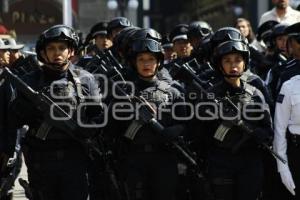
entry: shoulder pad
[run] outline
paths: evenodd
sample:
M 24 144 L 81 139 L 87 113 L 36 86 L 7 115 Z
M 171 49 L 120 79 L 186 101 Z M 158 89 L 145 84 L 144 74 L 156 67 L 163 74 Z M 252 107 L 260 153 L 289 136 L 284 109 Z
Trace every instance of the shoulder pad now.
M 245 84 L 244 87 L 244 88 L 246 92 L 247 93 L 251 95 L 253 95 L 256 89 L 255 87 L 250 85 L 251 84 L 245 83 L 243 84 Z
M 164 81 L 159 81 L 157 86 L 157 90 L 158 89 L 162 91 L 165 92 L 172 86 L 170 84 Z

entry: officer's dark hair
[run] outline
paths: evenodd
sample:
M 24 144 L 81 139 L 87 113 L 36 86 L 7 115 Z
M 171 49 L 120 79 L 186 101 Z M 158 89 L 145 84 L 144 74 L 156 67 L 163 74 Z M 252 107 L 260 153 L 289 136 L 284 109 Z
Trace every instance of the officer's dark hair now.
M 132 26 L 132 24 L 130 20 L 125 17 L 116 17 L 114 18 L 110 21 L 108 22 L 107 29 L 108 35 L 111 35 L 113 30 L 119 28 L 123 28 Z
M 69 48 L 73 49 L 75 51 L 77 50 L 79 42 L 79 38 L 75 30 L 72 28 L 68 26 L 64 25 L 54 25 L 48 29 L 43 32 L 39 37 L 36 43 L 36 51 L 38 60 L 42 62 L 45 62 L 41 55 L 41 51 L 46 49 L 46 47 L 50 42 L 59 41 L 67 42 Z
M 203 21 L 194 21 L 189 24 L 188 29 L 187 35 L 190 40 L 191 37 L 195 37 L 202 38 L 210 36 L 213 32 L 212 28 L 207 22 Z

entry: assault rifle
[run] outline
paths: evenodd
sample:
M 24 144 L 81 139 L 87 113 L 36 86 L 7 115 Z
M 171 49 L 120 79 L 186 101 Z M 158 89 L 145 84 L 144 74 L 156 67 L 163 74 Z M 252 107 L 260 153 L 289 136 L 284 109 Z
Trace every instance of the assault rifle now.
M 91 150 L 95 152 L 100 156 L 103 154 L 99 148 L 91 138 L 86 136 L 91 136 L 91 131 L 83 128 L 78 125 L 76 121 L 58 105 L 54 102 L 46 95 L 44 93 L 35 91 L 16 75 L 11 72 L 9 68 L 4 68 L 2 73 L 0 76 L 0 81 L 3 77 L 10 82 L 14 87 L 20 93 L 36 107 L 43 115 L 46 123 L 49 125 L 45 126 L 45 130 L 52 126 L 61 130 L 73 139 L 77 141 L 86 148 L 87 151 Z M 47 137 L 49 131 L 39 131 L 35 136 L 40 139 L 45 140 Z M 61 120 L 54 119 L 56 118 Z
M 176 66 L 180 69 L 180 72 L 185 78 L 186 83 L 193 85 L 200 93 L 205 95 L 208 97 L 212 97 L 208 91 L 202 86 L 205 85 L 207 89 L 207 86 L 209 83 L 200 80 L 189 65 L 188 63 L 185 63 L 180 66 Z M 225 120 L 228 124 L 228 126 L 223 126 L 219 133 L 221 133 L 216 136 L 220 139 L 224 138 L 227 132 L 232 126 L 236 126 L 242 129 L 244 133 L 245 133 L 250 137 L 254 137 L 253 134 L 254 129 L 248 123 L 241 119 L 236 119 L 234 120 Z M 230 106 L 230 110 L 235 113 L 238 113 L 239 111 L 236 105 L 232 102 L 230 98 L 226 98 L 222 99 L 222 103 L 221 101 L 214 98 L 215 99 L 209 99 L 215 102 L 220 108 L 220 104 L 225 102 L 226 104 Z M 284 159 L 274 151 L 273 150 L 267 143 L 263 142 L 259 145 L 261 145 L 275 158 L 279 160 L 283 163 L 285 164 L 288 162 Z M 240 143 L 235 146 L 231 151 L 236 152 L 237 150 L 242 144 L 246 139 L 245 136 Z M 230 115 L 233 116 L 235 115 Z
M 155 110 L 147 100 L 141 96 L 136 96 L 129 94 L 126 90 L 126 82 L 120 70 L 125 69 L 114 56 L 110 50 L 106 51 L 102 51 L 103 55 L 99 57 L 99 61 L 103 57 L 102 65 L 98 67 L 102 68 L 106 66 L 106 68 L 110 69 L 108 79 L 111 85 L 113 85 L 115 89 L 117 94 L 125 97 L 128 101 L 134 105 L 139 104 L 139 119 L 132 122 L 126 132 L 125 135 L 126 138 L 133 140 L 135 136 L 138 131 L 143 125 L 148 124 L 156 133 L 160 134 L 164 131 L 164 126 L 157 121 L 154 116 L 156 112 Z M 184 147 L 175 142 L 171 142 L 174 148 L 185 158 L 194 166 L 197 166 L 197 163 L 191 155 L 187 151 Z M 123 84 L 116 84 L 114 80 L 121 80 Z M 107 60 L 107 62 L 104 61 Z

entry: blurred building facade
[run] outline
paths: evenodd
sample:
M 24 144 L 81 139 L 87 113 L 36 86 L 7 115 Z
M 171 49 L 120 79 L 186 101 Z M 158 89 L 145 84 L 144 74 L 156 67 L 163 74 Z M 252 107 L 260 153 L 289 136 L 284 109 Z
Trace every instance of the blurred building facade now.
M 238 17 L 244 17 L 249 19 L 255 29 L 259 18 L 261 14 L 272 7 L 271 0 L 192 0 L 177 0 L 175 4 L 173 0 L 138 0 L 139 4 L 138 8 L 135 12 L 136 15 L 132 15 L 132 11 L 126 9 L 125 16 L 131 19 L 135 25 L 142 27 L 151 27 L 163 33 L 170 31 L 176 24 L 183 23 L 188 23 L 195 20 L 204 20 L 210 23 L 215 30 L 220 27 L 233 25 L 234 20 Z M 63 23 L 62 6 L 62 2 L 67 0 L 0 0 L 0 24 L 4 25 L 11 30 L 15 30 L 20 41 L 35 41 L 37 36 L 45 29 L 55 24 Z M 105 20 L 107 21 L 119 14 L 118 10 L 109 10 L 107 4 L 108 0 L 69 0 L 72 1 L 73 26 L 81 31 L 84 36 L 88 33 L 91 27 L 97 22 Z M 118 1 L 128 2 L 130 0 L 115 0 Z

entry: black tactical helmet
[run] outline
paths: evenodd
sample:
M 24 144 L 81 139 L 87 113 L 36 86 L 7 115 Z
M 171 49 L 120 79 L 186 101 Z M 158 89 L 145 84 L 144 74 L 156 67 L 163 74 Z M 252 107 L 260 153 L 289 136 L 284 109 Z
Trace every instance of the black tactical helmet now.
M 266 45 L 268 48 L 272 48 L 272 31 L 274 26 L 278 24 L 279 24 L 279 22 L 271 20 L 269 21 L 267 21 L 259 26 L 258 28 L 257 35 L 257 40 L 260 41 L 262 40 Z
M 213 34 L 211 38 L 211 42 L 212 48 L 218 47 L 217 46 L 221 43 L 222 43 L 226 41 L 232 40 L 233 41 L 245 41 L 245 39 L 244 37 L 238 29 L 231 27 L 224 27 L 220 29 L 219 29 Z
M 142 28 L 144 29 L 139 29 L 137 30 L 130 36 L 129 41 L 127 41 L 128 46 L 126 47 L 127 51 L 127 55 L 131 57 L 135 57 L 137 53 L 145 52 L 149 52 L 156 53 L 158 56 L 159 61 L 162 61 L 164 56 L 163 55 L 163 50 L 161 44 L 161 35 L 156 30 L 149 28 Z M 145 43 L 143 46 L 143 42 Z M 132 43 L 131 45 L 129 44 Z
M 244 71 L 246 71 L 248 67 L 250 57 L 250 53 L 248 43 L 242 40 L 241 41 L 235 40 L 228 40 L 218 45 L 214 50 L 213 54 L 213 58 L 216 69 L 220 70 L 219 69 L 219 68 L 222 56 L 232 53 L 236 52 L 239 53 L 243 56 L 245 63 L 245 67 Z
M 199 37 L 201 38 L 206 37 L 212 34 L 213 32 L 211 27 L 207 22 L 203 21 L 195 21 L 189 24 L 189 25 L 187 34 L 188 38 L 195 37 Z
M 55 25 L 44 31 L 39 37 L 36 43 L 36 51 L 38 60 L 42 62 L 45 62 L 41 55 L 41 51 L 45 49 L 46 45 L 50 42 L 57 41 L 64 41 L 68 43 L 69 47 L 75 50 L 76 51 L 78 47 L 79 42 L 79 38 L 77 34 L 74 30 L 74 29 L 68 26 L 64 25 Z
M 135 27 L 131 26 L 133 27 L 127 27 L 122 30 L 116 35 L 113 41 L 114 47 L 116 49 L 123 54 L 121 55 L 125 57 L 127 56 L 127 55 L 130 51 L 130 43 L 131 43 L 133 39 L 132 35 L 138 30 L 140 29 L 139 27 Z
M 129 60 L 133 60 L 136 58 L 137 54 L 145 52 L 150 52 L 155 54 L 158 60 L 158 62 L 162 62 L 164 58 L 163 50 L 160 42 L 157 41 L 153 39 L 147 38 L 142 38 L 134 40 L 133 39 L 131 46 L 131 51 L 129 55 L 128 55 Z
M 133 40 L 131 44 L 131 50 L 128 54 L 126 58 L 127 62 L 128 62 L 129 66 L 131 66 L 134 72 L 137 73 L 136 66 L 136 58 L 139 53 L 150 52 L 150 53 L 154 53 L 158 63 L 159 64 L 155 70 L 154 74 L 149 77 L 151 77 L 155 76 L 157 74 L 158 70 L 162 68 L 162 63 L 164 59 L 163 49 L 162 48 L 161 43 L 155 40 L 147 38 L 141 38 L 139 39 Z M 143 77 L 146 78 L 150 78 L 148 77 Z
M 111 34 L 113 29 L 122 28 L 128 27 L 132 26 L 132 23 L 125 17 L 116 17 L 114 18 L 110 21 L 109 22 L 107 26 L 108 35 L 109 34 Z

